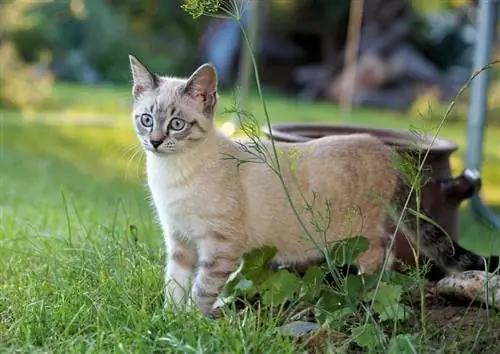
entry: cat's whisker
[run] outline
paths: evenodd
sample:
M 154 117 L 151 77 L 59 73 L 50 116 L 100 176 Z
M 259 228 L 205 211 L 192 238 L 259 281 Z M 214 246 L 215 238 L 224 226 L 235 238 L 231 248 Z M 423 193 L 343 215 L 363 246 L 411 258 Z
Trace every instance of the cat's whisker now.
M 128 174 L 129 170 L 130 167 L 133 162 L 136 162 L 136 166 L 139 166 L 141 162 L 140 158 L 139 161 L 136 161 L 136 157 L 139 155 L 140 156 L 141 151 L 140 149 L 136 149 L 132 151 L 132 154 L 128 160 L 126 166 L 125 171 L 126 175 Z M 138 177 L 137 175 L 136 177 Z
M 120 158 L 125 157 L 129 154 L 133 154 L 138 148 L 139 147 L 135 144 L 133 144 L 128 146 L 120 148 L 118 151 L 120 154 Z
M 145 155 L 144 153 L 140 153 L 139 156 L 139 160 L 137 164 L 136 165 L 136 176 L 139 180 L 142 177 L 140 173 L 142 167 L 145 160 Z

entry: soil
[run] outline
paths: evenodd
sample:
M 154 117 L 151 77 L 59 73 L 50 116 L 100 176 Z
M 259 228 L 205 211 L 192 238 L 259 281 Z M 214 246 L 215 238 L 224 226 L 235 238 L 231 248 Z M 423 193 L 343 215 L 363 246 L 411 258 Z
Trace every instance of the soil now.
M 500 311 L 491 308 L 487 309 L 484 305 L 476 304 L 465 301 L 453 299 L 448 299 L 436 294 L 432 283 L 426 290 L 425 307 L 426 339 L 423 343 L 424 348 L 420 348 L 420 352 L 459 353 L 500 353 Z M 309 353 L 324 353 L 329 343 L 337 347 L 344 345 L 349 339 L 348 333 L 332 331 L 322 331 L 300 339 L 300 343 L 304 344 Z M 420 313 L 421 300 L 418 293 L 412 293 L 407 300 L 415 313 L 415 317 L 404 325 L 397 333 L 409 333 L 422 332 Z M 342 352 L 351 353 L 366 353 L 361 348 L 352 343 Z M 387 334 L 390 338 L 392 332 L 392 328 L 387 328 Z

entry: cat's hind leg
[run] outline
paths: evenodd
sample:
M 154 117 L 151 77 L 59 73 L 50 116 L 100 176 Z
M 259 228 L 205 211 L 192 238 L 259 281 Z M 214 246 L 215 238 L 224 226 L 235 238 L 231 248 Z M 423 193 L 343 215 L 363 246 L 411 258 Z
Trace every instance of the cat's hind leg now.
M 390 236 L 382 227 L 373 228 L 373 231 L 364 231 L 366 232 L 362 235 L 367 238 L 369 242 L 368 249 L 359 256 L 356 262 L 359 268 L 360 273 L 372 274 L 382 267 L 387 270 L 392 269 L 394 261 L 394 256 L 392 250 L 388 247 L 390 246 L 389 242 Z

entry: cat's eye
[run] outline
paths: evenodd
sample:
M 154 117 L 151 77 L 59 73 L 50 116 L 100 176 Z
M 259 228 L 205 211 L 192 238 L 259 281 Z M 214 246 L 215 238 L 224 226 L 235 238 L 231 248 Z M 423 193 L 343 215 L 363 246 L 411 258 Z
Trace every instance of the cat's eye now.
M 141 124 L 145 127 L 152 127 L 153 125 L 153 120 L 152 115 L 144 113 L 146 114 L 142 114 L 140 118 Z
M 183 129 L 184 128 L 186 124 L 185 120 L 184 120 L 180 118 L 174 118 L 170 121 L 169 125 L 171 129 L 175 131 L 179 131 Z

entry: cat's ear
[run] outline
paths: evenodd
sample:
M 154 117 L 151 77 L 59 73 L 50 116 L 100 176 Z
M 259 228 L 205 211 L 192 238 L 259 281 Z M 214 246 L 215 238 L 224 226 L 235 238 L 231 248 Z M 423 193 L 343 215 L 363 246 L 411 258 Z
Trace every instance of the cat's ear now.
M 133 55 L 129 54 L 130 67 L 131 69 L 133 80 L 133 94 L 134 98 L 137 98 L 144 93 L 148 91 L 153 90 L 158 87 L 159 83 L 159 77 L 153 73 Z
M 215 67 L 209 62 L 198 67 L 188 80 L 183 92 L 199 103 L 203 104 L 204 109 L 211 108 L 215 105 L 217 93 L 217 75 Z

